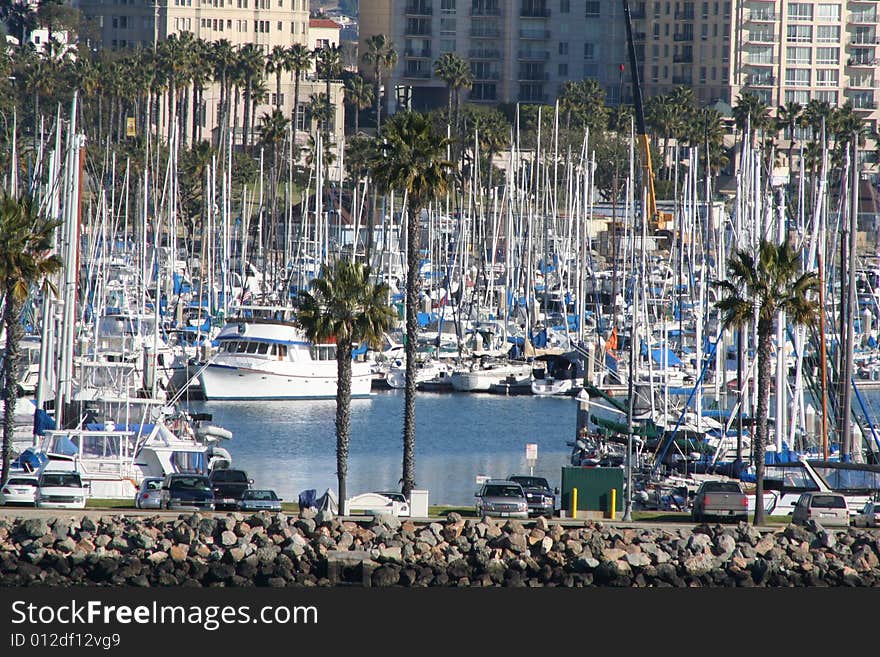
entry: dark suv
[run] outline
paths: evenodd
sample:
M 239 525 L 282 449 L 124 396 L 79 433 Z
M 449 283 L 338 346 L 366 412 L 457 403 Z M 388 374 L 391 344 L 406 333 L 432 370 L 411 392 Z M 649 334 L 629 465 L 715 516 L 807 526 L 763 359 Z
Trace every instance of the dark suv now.
M 214 499 L 210 482 L 207 476 L 195 474 L 174 473 L 165 476 L 161 486 L 161 507 L 167 509 L 188 509 L 215 510 Z
M 253 482 L 244 470 L 236 469 L 214 469 L 210 475 L 210 480 L 216 508 L 235 508 L 245 491 L 250 489 Z
M 525 493 L 528 507 L 529 515 L 536 516 L 543 515 L 549 517 L 553 517 L 555 510 L 556 495 L 559 489 L 551 489 L 547 479 L 541 477 L 522 475 L 512 475 L 508 479 L 521 485 Z

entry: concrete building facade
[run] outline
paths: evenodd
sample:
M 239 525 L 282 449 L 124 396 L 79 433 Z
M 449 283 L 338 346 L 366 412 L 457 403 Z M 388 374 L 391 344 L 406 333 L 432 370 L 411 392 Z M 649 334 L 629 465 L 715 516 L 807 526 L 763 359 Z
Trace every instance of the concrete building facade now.
M 101 42 L 91 45 L 116 50 L 139 47 L 153 47 L 173 34 L 188 32 L 197 38 L 210 42 L 226 38 L 235 48 L 250 43 L 259 45 L 267 55 L 275 46 L 289 47 L 297 43 L 308 46 L 315 40 L 309 37 L 309 0 L 147 0 L 81 0 L 79 7 L 87 17 L 97 20 Z M 259 119 L 279 105 L 286 116 L 293 117 L 294 82 L 292 73 L 284 72 L 282 76 L 281 97 L 277 98 L 274 74 L 265 75 L 265 93 L 255 112 L 255 125 L 259 127 Z M 315 79 L 314 69 L 301 79 L 296 141 L 301 144 L 307 142 L 309 127 L 303 119 L 312 96 L 325 92 L 325 82 Z M 209 135 L 213 131 L 216 144 L 220 94 L 218 83 L 207 87 L 204 96 L 205 105 L 201 109 L 202 127 Z M 334 82 L 331 86 L 331 101 L 336 111 L 332 124 L 331 139 L 336 142 L 342 141 L 344 118 L 342 83 Z M 237 116 L 244 116 L 240 106 Z
M 849 100 L 873 129 L 878 119 L 880 16 L 876 0 L 785 1 L 781 0 L 648 0 L 630 2 L 634 40 L 645 97 L 669 91 L 680 84 L 692 88 L 700 104 L 723 102 L 732 106 L 744 87 L 760 95 L 771 108 L 792 100 L 804 105 L 814 97 L 838 106 Z M 389 78 L 391 109 L 401 105 L 417 108 L 441 106 L 447 97 L 444 83 L 433 76 L 433 64 L 444 52 L 454 52 L 469 62 L 475 83 L 467 95 L 470 102 L 553 102 L 564 81 L 595 77 L 606 90 L 609 104 L 632 98 L 622 2 L 614 0 L 361 0 L 360 41 L 380 32 L 391 37 L 400 60 Z

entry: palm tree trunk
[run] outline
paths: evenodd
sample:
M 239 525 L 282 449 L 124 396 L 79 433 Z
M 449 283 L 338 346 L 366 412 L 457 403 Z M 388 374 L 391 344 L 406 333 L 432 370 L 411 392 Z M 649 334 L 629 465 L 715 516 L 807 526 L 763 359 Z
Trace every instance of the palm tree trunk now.
M 347 495 L 346 484 L 350 438 L 350 411 L 352 376 L 352 356 L 353 348 L 351 342 L 337 343 L 337 366 L 338 378 L 336 408 L 336 435 L 337 441 L 336 450 L 339 509 L 342 509 Z
M 240 90 L 238 86 L 236 86 L 235 91 L 234 113 L 233 116 L 233 130 L 232 145 L 235 146 L 235 132 L 237 131 L 238 123 L 238 115 L 240 99 Z
M 325 132 L 329 138 L 330 132 L 330 122 L 333 111 L 330 95 L 331 83 L 331 72 L 328 71 L 326 82 L 326 97 L 327 111 L 325 119 Z
M 756 479 L 756 490 L 754 524 L 762 526 L 765 522 L 765 513 L 763 504 L 765 457 L 765 449 L 768 437 L 768 424 L 771 371 L 771 354 L 773 327 L 773 321 L 759 320 L 758 327 L 758 396 L 756 412 L 756 430 L 753 434 L 753 443 L 752 450 L 754 455 Z
M 418 333 L 418 321 L 417 317 L 419 287 L 419 218 L 421 209 L 411 204 L 407 216 L 407 271 L 405 309 L 406 341 L 405 347 L 406 363 L 402 481 L 402 492 L 407 498 L 415 485 L 415 404 L 416 382 L 416 353 Z
M 354 110 L 354 133 L 356 136 L 359 132 L 359 114 L 360 108 L 358 104 L 359 103 L 355 103 Z
M 298 129 L 299 102 L 301 71 L 298 68 L 295 73 L 294 82 L 294 92 L 293 117 L 293 135 L 295 136 Z
M 280 67 L 275 71 L 276 79 L 276 109 L 281 109 L 281 101 L 280 103 L 281 95 L 281 91 L 280 93 L 281 85 L 281 69 Z
M 10 466 L 12 459 L 12 441 L 15 427 L 14 416 L 18 390 L 17 374 L 20 357 L 19 346 L 23 330 L 18 320 L 20 313 L 21 303 L 15 300 L 10 292 L 13 286 L 13 281 L 6 281 L 7 292 L 3 320 L 6 330 L 6 345 L 3 365 L 4 385 L 3 389 L 4 397 L 4 410 L 2 452 L 2 472 L 0 472 L 0 482 L 5 482 L 8 478 Z
M 381 89 L 381 74 L 380 69 L 377 65 L 374 69 L 374 100 L 376 124 L 377 135 L 381 125 L 381 101 L 380 97 Z
M 244 109 L 243 126 L 244 132 L 242 145 L 246 147 L 250 145 L 249 134 L 250 109 L 252 93 L 251 77 L 249 75 L 246 80 L 245 96 L 244 101 Z

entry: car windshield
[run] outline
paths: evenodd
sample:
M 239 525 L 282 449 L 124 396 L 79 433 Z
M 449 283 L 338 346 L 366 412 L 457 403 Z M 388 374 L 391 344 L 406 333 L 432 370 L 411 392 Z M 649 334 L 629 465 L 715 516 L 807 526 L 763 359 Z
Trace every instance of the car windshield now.
M 516 485 L 487 485 L 484 492 L 484 496 L 497 497 L 522 497 L 522 490 L 520 486 Z
M 253 500 L 272 501 L 278 500 L 274 491 L 268 490 L 251 490 L 244 492 L 243 499 Z
M 537 477 L 511 477 L 511 480 L 516 482 L 524 487 L 550 489 L 549 484 L 545 478 Z
M 211 477 L 214 482 L 247 483 L 247 477 L 245 472 L 233 470 L 217 470 L 212 473 Z
M 713 482 L 709 483 L 707 482 L 704 486 L 704 492 L 714 492 L 737 493 L 741 493 L 741 488 L 739 484 L 735 482 Z
M 210 490 L 209 482 L 206 478 L 197 476 L 192 476 L 188 477 L 177 477 L 171 480 L 170 485 L 173 489 L 192 490 Z
M 25 478 L 11 478 L 7 481 L 7 485 L 19 485 L 36 486 L 37 482 L 33 479 Z
M 80 475 L 73 473 L 55 473 L 51 474 L 43 474 L 40 485 L 43 487 L 81 487 L 82 485 Z
M 847 508 L 844 496 L 832 495 L 817 495 L 813 497 L 812 506 L 814 508 L 822 508 L 843 509 Z

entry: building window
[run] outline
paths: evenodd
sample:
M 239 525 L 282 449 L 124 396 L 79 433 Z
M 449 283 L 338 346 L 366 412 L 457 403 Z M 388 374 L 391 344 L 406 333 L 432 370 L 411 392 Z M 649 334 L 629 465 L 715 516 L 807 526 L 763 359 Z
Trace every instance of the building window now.
M 821 25 L 817 27 L 817 36 L 816 40 L 821 43 L 840 43 L 840 26 L 834 25 Z
M 282 21 L 278 21 L 277 24 L 277 31 L 282 31 L 283 29 L 283 25 Z
M 841 15 L 841 4 L 829 4 L 819 3 L 817 7 L 816 15 L 817 21 L 828 22 L 839 22 Z
M 441 13 L 446 14 L 456 14 L 456 0 L 441 0 Z
M 810 99 L 810 95 L 808 91 L 797 91 L 789 90 L 785 92 L 784 98 L 786 103 L 790 103 L 794 102 L 798 103 L 802 105 L 806 105 Z
M 271 104 L 277 106 L 284 106 L 284 95 L 282 92 L 281 94 L 271 93 Z
M 812 26 L 808 25 L 789 25 L 787 28 L 787 42 L 808 42 L 812 41 Z
M 599 0 L 587 0 L 586 4 L 585 13 L 585 17 L 600 17 L 601 3 Z
M 584 44 L 584 59 L 589 60 L 593 60 L 595 57 L 595 44 L 588 42 Z
M 568 46 L 569 46 L 568 42 L 559 42 L 558 48 L 559 54 L 560 55 L 568 55 L 569 51 Z
M 569 76 L 568 75 L 568 64 L 566 63 L 560 63 L 558 66 L 558 73 L 559 77 Z
M 788 5 L 788 19 L 791 21 L 801 21 L 812 22 L 813 8 L 812 4 L 806 3 L 790 2 Z
M 839 70 L 835 69 L 817 69 L 816 74 L 816 86 L 823 87 L 835 87 L 839 86 Z
M 823 65 L 838 65 L 840 57 L 840 49 L 837 47 L 818 47 L 816 50 L 816 64 Z
M 570 0 L 560 0 L 560 13 L 569 13 L 570 11 Z
M 815 98 L 820 101 L 823 101 L 828 103 L 833 107 L 837 106 L 838 102 L 838 91 L 827 91 L 823 90 L 815 92 Z
M 789 64 L 805 64 L 809 65 L 811 62 L 811 48 L 807 47 L 786 47 L 786 59 Z
M 810 87 L 810 69 L 792 68 L 786 68 L 785 73 L 785 82 L 786 86 L 803 87 Z

